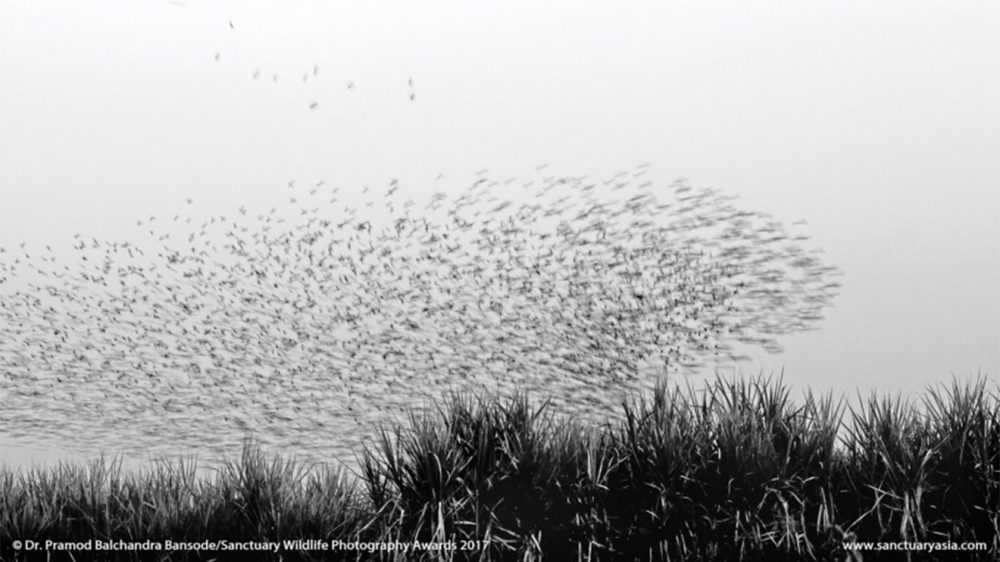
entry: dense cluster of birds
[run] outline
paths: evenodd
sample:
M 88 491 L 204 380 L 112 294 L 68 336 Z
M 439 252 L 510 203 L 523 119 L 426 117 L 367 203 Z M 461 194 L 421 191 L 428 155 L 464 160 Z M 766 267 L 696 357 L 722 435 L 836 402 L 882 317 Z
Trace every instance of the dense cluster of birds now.
M 75 235 L 72 252 L 21 244 L 0 248 L 0 425 L 8 435 L 55 438 L 80 451 L 93 447 L 175 453 L 189 448 L 231 454 L 248 431 L 265 443 L 317 458 L 349 458 L 371 434 L 371 422 L 385 422 L 449 389 L 504 392 L 520 389 L 551 398 L 554 409 L 596 421 L 616 410 L 622 394 L 649 388 L 658 374 L 693 369 L 715 358 L 734 359 L 739 343 L 775 348 L 777 335 L 813 328 L 836 291 L 835 270 L 769 215 L 737 209 L 731 196 L 679 182 L 657 188 L 644 165 L 599 182 L 583 177 L 541 177 L 529 183 L 491 181 L 484 172 L 460 194 L 437 193 L 417 203 L 396 180 L 383 192 L 350 199 L 327 182 L 281 186 L 285 203 L 257 213 L 243 206 L 224 216 L 195 218 L 196 204 L 189 198 L 183 208 L 192 213 L 138 220 L 139 236 L 125 242 Z

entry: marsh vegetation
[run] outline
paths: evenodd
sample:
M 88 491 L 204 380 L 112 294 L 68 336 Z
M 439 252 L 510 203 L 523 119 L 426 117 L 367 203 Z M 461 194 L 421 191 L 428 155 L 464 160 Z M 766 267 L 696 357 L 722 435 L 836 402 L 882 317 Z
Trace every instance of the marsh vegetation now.
M 993 559 L 1000 550 L 1000 394 L 983 379 L 928 390 L 919 404 L 876 394 L 847 403 L 809 394 L 796 403 L 781 379 L 717 379 L 701 388 L 660 386 L 652 393 L 624 403 L 620 422 L 594 426 L 553 414 L 546 405 L 522 395 L 504 399 L 458 394 L 402 424 L 386 426 L 363 453 L 358 475 L 268 455 L 249 442 L 240 457 L 207 476 L 188 461 L 168 462 L 138 473 L 123 470 L 115 460 L 31 470 L 6 469 L 0 475 L 0 557 L 18 559 L 10 544 L 15 540 L 56 541 L 275 541 L 292 540 L 476 544 L 476 549 L 405 553 L 284 549 L 276 553 L 254 552 L 36 552 L 36 559 L 277 560 L 845 560 L 852 541 L 985 543 L 985 552 L 912 552 L 913 560 Z M 853 552 L 867 559 L 905 559 L 905 553 Z

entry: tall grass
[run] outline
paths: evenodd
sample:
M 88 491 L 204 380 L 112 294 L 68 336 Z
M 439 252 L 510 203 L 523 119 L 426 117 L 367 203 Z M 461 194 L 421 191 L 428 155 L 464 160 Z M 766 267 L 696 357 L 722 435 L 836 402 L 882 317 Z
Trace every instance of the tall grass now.
M 405 554 L 283 550 L 280 554 L 211 553 L 216 559 L 555 560 L 831 560 L 860 555 L 878 561 L 877 552 L 847 552 L 848 541 L 980 541 L 992 549 L 965 558 L 987 560 L 1000 557 L 1000 396 L 982 380 L 930 389 L 919 404 L 873 395 L 851 404 L 809 394 L 797 405 L 780 379 L 757 377 L 749 380 L 717 378 L 700 389 L 660 386 L 652 393 L 626 402 L 621 420 L 595 428 L 553 415 L 546 403 L 534 404 L 524 394 L 507 399 L 454 395 L 427 413 L 411 414 L 408 423 L 382 427 L 362 455 L 358 477 L 277 457 L 269 460 L 250 442 L 239 460 L 228 462 L 211 477 L 199 476 L 193 462 L 160 463 L 144 473 L 125 472 L 118 461 L 101 459 L 88 465 L 0 472 L 0 558 L 13 559 L 12 540 L 231 540 L 416 541 L 472 545 L 470 549 Z M 107 553 L 97 559 L 203 559 L 208 553 Z M 956 559 L 956 552 L 919 553 L 909 559 Z M 881 559 L 908 559 L 905 553 L 891 552 Z M 74 552 L 71 559 L 82 560 L 95 553 Z
M 308 471 L 303 464 L 276 457 L 269 462 L 252 442 L 247 442 L 240 461 L 227 461 L 212 478 L 200 477 L 193 461 L 160 462 L 147 471 L 131 472 L 122 469 L 120 459 L 110 460 L 102 457 L 85 465 L 61 464 L 51 469 L 9 470 L 0 471 L 0 559 L 7 560 L 26 555 L 12 548 L 13 541 L 46 541 L 73 542 L 98 540 L 199 542 L 210 538 L 236 541 L 290 538 L 336 539 L 360 527 L 368 519 L 355 483 L 339 470 Z M 65 559 L 85 560 L 91 554 L 97 559 L 143 557 L 131 552 L 97 553 L 61 553 Z M 201 559 L 199 552 L 177 551 L 167 560 Z M 38 559 L 60 559 L 60 553 L 36 553 Z M 252 559 L 252 556 L 232 554 L 228 559 Z

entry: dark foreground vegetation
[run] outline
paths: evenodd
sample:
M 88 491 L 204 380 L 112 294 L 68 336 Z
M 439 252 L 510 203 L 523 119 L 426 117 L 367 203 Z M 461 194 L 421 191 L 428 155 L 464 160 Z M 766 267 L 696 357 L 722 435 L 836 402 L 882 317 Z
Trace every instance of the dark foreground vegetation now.
M 431 416 L 413 415 L 409 426 L 384 429 L 361 460 L 360 479 L 338 470 L 316 470 L 294 461 L 267 458 L 251 443 L 240 458 L 206 477 L 188 460 L 162 464 L 137 474 L 123 469 L 118 461 L 0 472 L 0 559 L 11 560 L 693 560 L 993 560 L 1000 556 L 1000 395 L 983 380 L 929 390 L 920 404 L 872 395 L 849 405 L 808 394 L 800 405 L 792 402 L 782 382 L 761 378 L 746 381 L 718 379 L 700 391 L 661 387 L 651 396 L 626 405 L 622 420 L 597 429 L 556 417 L 522 396 L 508 401 L 455 396 Z M 987 546 L 978 552 L 952 550 L 875 552 L 852 548 L 851 541 L 930 543 L 941 550 L 979 541 Z M 409 551 L 366 551 L 389 542 Z M 84 543 L 65 551 L 48 541 Z M 202 550 L 187 549 L 183 543 L 201 543 Z

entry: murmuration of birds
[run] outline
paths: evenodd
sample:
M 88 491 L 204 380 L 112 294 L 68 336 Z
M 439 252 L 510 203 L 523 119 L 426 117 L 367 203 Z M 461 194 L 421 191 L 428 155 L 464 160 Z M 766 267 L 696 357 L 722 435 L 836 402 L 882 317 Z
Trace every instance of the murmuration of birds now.
M 371 434 L 367 429 L 447 390 L 527 391 L 550 399 L 554 409 L 598 422 L 614 410 L 624 394 L 649 389 L 663 373 L 691 373 L 715 360 L 738 360 L 737 347 L 758 346 L 776 352 L 779 336 L 815 328 L 837 292 L 839 271 L 771 216 L 737 207 L 734 198 L 717 190 L 691 187 L 685 180 L 661 186 L 648 179 L 646 165 L 605 178 L 543 176 L 528 182 L 491 180 L 485 171 L 463 192 L 434 194 L 417 203 L 397 181 L 346 202 L 338 187 L 326 182 L 292 182 L 278 190 L 282 201 L 269 209 L 235 208 L 227 215 L 196 218 L 197 200 L 182 200 L 183 213 L 140 218 L 135 239 L 115 242 L 77 234 L 66 254 L 20 244 L 0 249 L 0 422 L 10 436 L 53 437 L 82 447 L 107 446 L 100 439 L 110 433 L 139 450 L 164 444 L 232 452 L 247 431 L 264 441 L 322 457 L 335 449 L 345 459 Z

